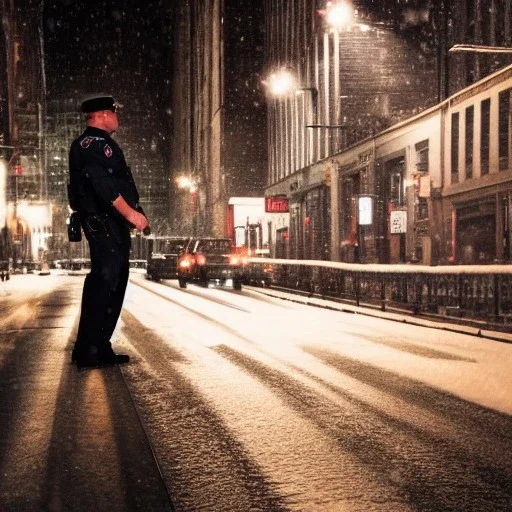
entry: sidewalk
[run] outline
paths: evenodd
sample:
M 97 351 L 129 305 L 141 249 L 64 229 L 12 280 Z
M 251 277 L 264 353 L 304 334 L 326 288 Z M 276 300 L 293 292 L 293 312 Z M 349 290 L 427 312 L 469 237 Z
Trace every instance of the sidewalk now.
M 67 289 L 59 288 L 58 277 L 23 276 L 23 280 L 14 278 L 10 282 L 12 294 L 5 286 L 0 301 L 0 377 L 0 506 L 2 511 L 125 511 L 129 510 L 172 511 L 173 507 L 123 377 L 121 367 L 78 371 L 70 362 L 73 332 L 79 309 L 82 280 L 78 279 Z M 15 283 L 22 286 L 31 279 L 39 279 L 36 290 L 14 288 Z
M 493 331 L 482 328 L 468 326 L 452 323 L 448 321 L 438 321 L 420 317 L 410 314 L 386 311 L 384 312 L 374 308 L 358 306 L 342 303 L 331 300 L 290 293 L 271 288 L 252 288 L 253 290 L 265 295 L 295 302 L 329 309 L 358 314 L 395 321 L 402 323 L 438 329 L 481 337 L 508 343 L 512 343 L 512 333 Z

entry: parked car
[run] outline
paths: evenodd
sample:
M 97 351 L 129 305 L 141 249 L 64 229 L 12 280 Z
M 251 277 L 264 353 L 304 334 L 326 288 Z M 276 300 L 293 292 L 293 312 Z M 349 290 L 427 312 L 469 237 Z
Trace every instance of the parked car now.
M 189 237 L 169 236 L 153 236 L 148 238 L 148 250 L 146 270 L 146 277 L 151 280 L 158 281 L 162 279 L 176 279 L 178 276 L 178 259 L 184 251 L 190 239 Z
M 235 253 L 232 240 L 228 238 L 201 237 L 191 239 L 184 252 L 178 260 L 178 279 L 180 288 L 186 288 L 188 283 L 194 282 L 207 287 L 210 282 L 221 285 L 230 285 L 237 290 L 241 290 L 244 267 L 244 258 Z

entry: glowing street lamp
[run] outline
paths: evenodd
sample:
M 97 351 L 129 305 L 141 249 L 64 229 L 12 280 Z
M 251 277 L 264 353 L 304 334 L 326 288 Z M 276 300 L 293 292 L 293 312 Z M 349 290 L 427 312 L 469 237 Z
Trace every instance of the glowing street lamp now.
M 352 6 L 346 2 L 342 0 L 343 1 L 330 1 L 326 4 L 325 15 L 326 22 L 331 26 L 339 29 L 351 25 L 353 21 L 354 15 L 354 10 Z
M 297 82 L 295 75 L 290 71 L 286 69 L 281 69 L 269 75 L 267 79 L 261 82 L 266 86 L 269 93 L 274 96 L 281 97 L 290 95 L 294 93 L 298 95 L 308 91 L 312 93 L 312 98 L 313 110 L 316 114 L 318 92 L 317 88 L 312 86 L 300 86 Z
M 264 85 L 266 85 L 268 90 L 272 95 L 277 96 L 284 96 L 293 93 L 297 87 L 295 78 L 293 74 L 289 71 L 284 69 L 274 72 L 269 75 L 268 79 L 263 81 Z
M 180 176 L 178 177 L 177 177 L 176 181 L 178 188 L 183 189 L 189 190 L 191 192 L 196 191 L 194 190 L 198 187 L 194 181 L 191 177 L 187 176 Z

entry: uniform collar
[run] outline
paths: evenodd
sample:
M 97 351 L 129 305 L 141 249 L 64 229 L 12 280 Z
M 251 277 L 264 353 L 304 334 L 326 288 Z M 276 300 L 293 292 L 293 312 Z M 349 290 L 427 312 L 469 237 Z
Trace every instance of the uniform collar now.
M 108 132 L 99 128 L 91 126 L 87 126 L 84 132 L 84 134 L 92 136 L 109 137 L 110 139 L 110 136 Z

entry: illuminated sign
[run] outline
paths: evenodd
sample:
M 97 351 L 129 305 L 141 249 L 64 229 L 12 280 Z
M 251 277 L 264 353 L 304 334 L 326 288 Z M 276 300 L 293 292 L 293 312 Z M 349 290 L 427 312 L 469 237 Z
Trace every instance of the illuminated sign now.
M 358 221 L 359 225 L 371 225 L 373 220 L 373 205 L 372 198 L 368 196 L 362 196 L 358 198 Z
M 265 198 L 265 212 L 270 213 L 285 213 L 289 212 L 289 206 L 288 199 L 284 196 L 273 196 Z
M 390 212 L 390 234 L 399 234 L 406 233 L 407 223 L 407 212 L 405 211 L 395 210 Z

